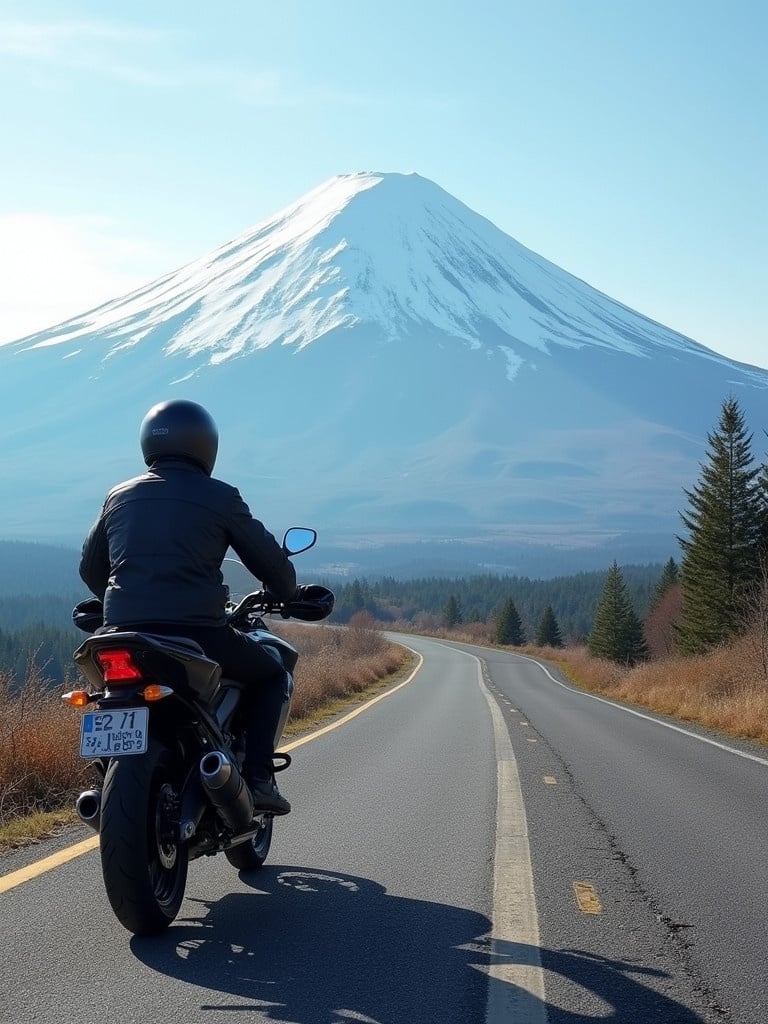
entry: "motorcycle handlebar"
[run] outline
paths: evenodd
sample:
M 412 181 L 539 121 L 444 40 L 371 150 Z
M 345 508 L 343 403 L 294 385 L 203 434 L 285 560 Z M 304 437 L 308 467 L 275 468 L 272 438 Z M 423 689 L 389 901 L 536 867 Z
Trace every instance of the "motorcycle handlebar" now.
M 241 600 L 228 615 L 229 622 L 233 624 L 238 618 L 258 616 L 266 614 L 278 614 L 285 618 L 295 618 L 305 621 L 319 621 L 331 614 L 334 604 L 334 594 L 330 589 L 316 584 L 298 586 L 296 595 L 289 601 L 280 601 L 268 592 L 263 590 L 251 593 Z

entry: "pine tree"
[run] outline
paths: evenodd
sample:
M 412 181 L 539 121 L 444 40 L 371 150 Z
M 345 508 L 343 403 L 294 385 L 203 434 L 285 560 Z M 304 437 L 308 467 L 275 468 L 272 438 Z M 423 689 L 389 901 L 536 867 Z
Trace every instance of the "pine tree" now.
M 498 644 L 517 646 L 522 646 L 526 642 L 521 620 L 513 599 L 507 598 L 502 606 L 496 621 L 495 640 Z
M 649 612 L 655 610 L 659 605 L 669 589 L 679 582 L 679 568 L 674 559 L 671 557 L 664 566 L 660 577 L 653 591 L 650 603 Z
M 536 636 L 535 642 L 537 646 L 563 647 L 563 642 L 561 632 L 553 611 L 551 604 L 546 607 L 540 621 Z
M 633 608 L 618 564 L 615 560 L 608 573 L 601 597 L 596 610 L 593 628 L 588 640 L 588 650 L 593 656 L 608 659 L 624 664 L 632 665 L 648 656 L 641 623 Z
M 736 399 L 731 397 L 724 401 L 717 430 L 709 434 L 708 461 L 703 465 L 700 479 L 692 491 L 685 491 L 690 508 L 680 515 L 689 535 L 679 539 L 683 553 L 680 574 L 683 597 L 683 615 L 678 631 L 679 648 L 684 653 L 698 653 L 725 640 L 739 632 L 744 620 L 743 595 L 757 574 L 764 521 L 764 501 L 751 449 L 752 436 L 747 434 L 743 415 Z
M 450 594 L 443 611 L 443 625 L 449 630 L 462 623 L 463 619 L 460 602 L 455 594 Z

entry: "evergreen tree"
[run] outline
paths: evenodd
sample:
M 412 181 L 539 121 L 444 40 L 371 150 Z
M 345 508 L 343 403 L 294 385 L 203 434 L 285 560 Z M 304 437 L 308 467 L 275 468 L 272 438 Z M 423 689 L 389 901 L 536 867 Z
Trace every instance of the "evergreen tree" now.
M 758 477 L 760 470 L 754 466 L 751 443 L 738 402 L 732 397 L 724 401 L 717 430 L 709 434 L 708 461 L 703 465 L 700 479 L 692 491 L 685 491 L 690 508 L 680 516 L 688 532 L 687 538 L 679 538 L 683 553 L 680 574 L 683 597 L 682 619 L 678 630 L 679 648 L 684 653 L 698 653 L 731 637 L 740 630 L 744 619 L 743 594 L 757 574 L 764 521 L 764 501 Z
M 514 601 L 508 597 L 502 606 L 497 618 L 494 638 L 497 643 L 505 645 L 520 646 L 526 643 L 522 623 Z
M 451 592 L 443 610 L 443 623 L 446 628 L 450 630 L 462 623 L 463 619 L 460 602 L 456 595 Z
M 593 656 L 608 659 L 624 664 L 632 665 L 648 656 L 641 623 L 633 608 L 618 564 L 615 560 L 608 573 L 601 597 L 596 610 L 593 628 L 588 640 L 588 650 Z
M 535 642 L 537 646 L 563 647 L 563 642 L 561 632 L 553 611 L 551 604 L 548 604 L 540 621 L 536 636 Z
M 664 566 L 661 574 L 652 594 L 649 611 L 655 610 L 659 605 L 669 589 L 679 582 L 679 568 L 674 559 L 671 557 Z

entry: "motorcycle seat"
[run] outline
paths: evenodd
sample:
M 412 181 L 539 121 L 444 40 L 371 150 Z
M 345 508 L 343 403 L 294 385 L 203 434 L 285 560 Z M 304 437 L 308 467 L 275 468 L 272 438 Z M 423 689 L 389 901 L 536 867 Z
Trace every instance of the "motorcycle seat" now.
M 165 643 L 169 643 L 186 648 L 196 654 L 206 656 L 203 648 L 195 641 L 187 637 L 153 634 L 144 634 L 159 640 Z

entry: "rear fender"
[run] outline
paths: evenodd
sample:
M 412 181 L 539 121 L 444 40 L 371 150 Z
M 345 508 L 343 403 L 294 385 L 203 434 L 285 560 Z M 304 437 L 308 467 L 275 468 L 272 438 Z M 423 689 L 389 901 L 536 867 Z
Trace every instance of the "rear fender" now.
M 221 675 L 221 667 L 214 661 L 206 657 L 199 646 L 183 638 L 169 638 L 147 633 L 126 631 L 92 635 L 74 652 L 73 659 L 91 685 L 101 689 L 104 684 L 103 672 L 97 658 L 98 652 L 112 648 L 124 648 L 130 651 L 132 659 L 141 670 L 143 683 L 154 682 L 165 684 L 205 701 L 210 701 L 216 693 Z

